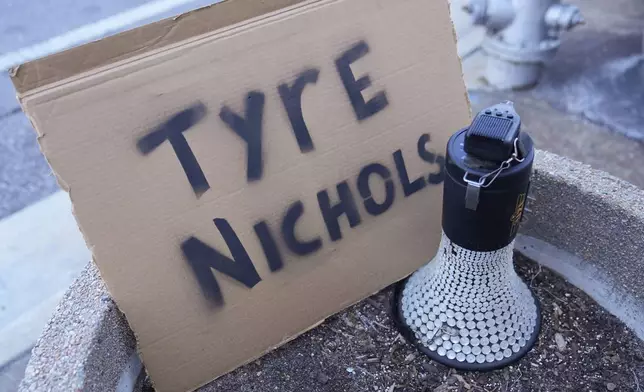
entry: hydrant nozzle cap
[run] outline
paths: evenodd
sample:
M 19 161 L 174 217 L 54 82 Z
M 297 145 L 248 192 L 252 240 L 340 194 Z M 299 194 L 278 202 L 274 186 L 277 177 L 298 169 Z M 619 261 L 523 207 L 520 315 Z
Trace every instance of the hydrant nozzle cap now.
M 578 25 L 586 23 L 578 7 L 570 4 L 565 4 L 557 3 L 550 6 L 547 10 L 545 16 L 545 23 L 552 28 L 565 30 L 569 30 Z

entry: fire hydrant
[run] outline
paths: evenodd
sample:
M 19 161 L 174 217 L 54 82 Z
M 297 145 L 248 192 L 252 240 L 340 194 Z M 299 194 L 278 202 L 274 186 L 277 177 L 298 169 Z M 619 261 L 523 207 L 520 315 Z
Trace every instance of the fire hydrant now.
M 486 26 L 487 31 L 481 47 L 487 55 L 487 64 L 484 77 L 491 86 L 501 89 L 515 89 L 529 87 L 537 83 L 544 65 L 553 57 L 560 45 L 559 37 L 561 33 L 583 23 L 583 18 L 578 8 L 573 5 L 560 3 L 559 0 L 470 0 L 463 8 L 472 15 L 473 24 Z

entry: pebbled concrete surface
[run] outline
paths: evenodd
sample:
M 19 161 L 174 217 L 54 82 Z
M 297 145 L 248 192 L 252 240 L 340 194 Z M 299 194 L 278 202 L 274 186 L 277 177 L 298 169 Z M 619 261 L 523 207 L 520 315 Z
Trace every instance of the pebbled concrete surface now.
M 34 349 L 19 390 L 36 392 L 45 391 L 114 391 L 122 372 L 134 348 L 135 343 L 134 336 L 123 316 L 110 297 L 93 261 L 85 269 L 65 295 L 53 317 L 45 328 Z
M 586 293 L 600 305 L 625 323 L 640 339 L 644 340 L 644 310 L 643 301 L 638 301 L 623 290 L 621 286 L 604 271 L 592 264 L 570 253 L 539 239 L 521 234 L 516 238 L 515 249 L 530 259 L 555 271 L 569 282 Z
M 614 284 L 639 303 L 644 305 L 644 289 L 641 283 L 642 271 L 644 267 L 644 191 L 633 185 L 574 161 L 544 152 L 539 152 L 530 193 L 537 199 L 528 206 L 534 212 L 529 214 L 527 223 L 521 227 L 523 233 L 536 237 L 577 256 L 606 273 Z

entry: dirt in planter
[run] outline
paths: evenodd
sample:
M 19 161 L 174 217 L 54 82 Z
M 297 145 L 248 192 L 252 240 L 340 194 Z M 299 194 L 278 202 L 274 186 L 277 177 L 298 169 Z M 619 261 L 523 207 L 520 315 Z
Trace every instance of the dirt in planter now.
M 311 391 L 375 391 L 392 392 L 413 391 L 426 392 L 470 391 L 474 392 L 547 391 L 644 391 L 644 344 L 621 322 L 598 305 L 584 293 L 551 271 L 517 255 L 515 261 L 517 271 L 531 287 L 539 299 L 542 307 L 542 327 L 540 337 L 532 350 L 516 364 L 503 369 L 484 373 L 456 371 L 430 360 L 405 341 L 395 328 L 389 315 L 391 297 L 393 290 L 389 288 L 330 318 L 320 326 L 261 358 L 203 387 L 201 391 L 233 392 L 268 391 L 290 392 Z

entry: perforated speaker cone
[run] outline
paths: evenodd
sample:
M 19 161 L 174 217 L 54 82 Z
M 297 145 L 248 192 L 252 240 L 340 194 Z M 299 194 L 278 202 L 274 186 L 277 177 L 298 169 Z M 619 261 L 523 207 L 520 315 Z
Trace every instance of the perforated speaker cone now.
M 433 360 L 454 368 L 466 370 L 492 370 L 511 364 L 525 355 L 535 343 L 539 333 L 541 316 L 538 302 L 528 287 L 515 272 L 513 265 L 513 242 L 499 250 L 483 252 L 473 251 L 457 246 L 443 233 L 438 253 L 433 260 L 397 286 L 393 301 L 394 319 L 403 336 Z

